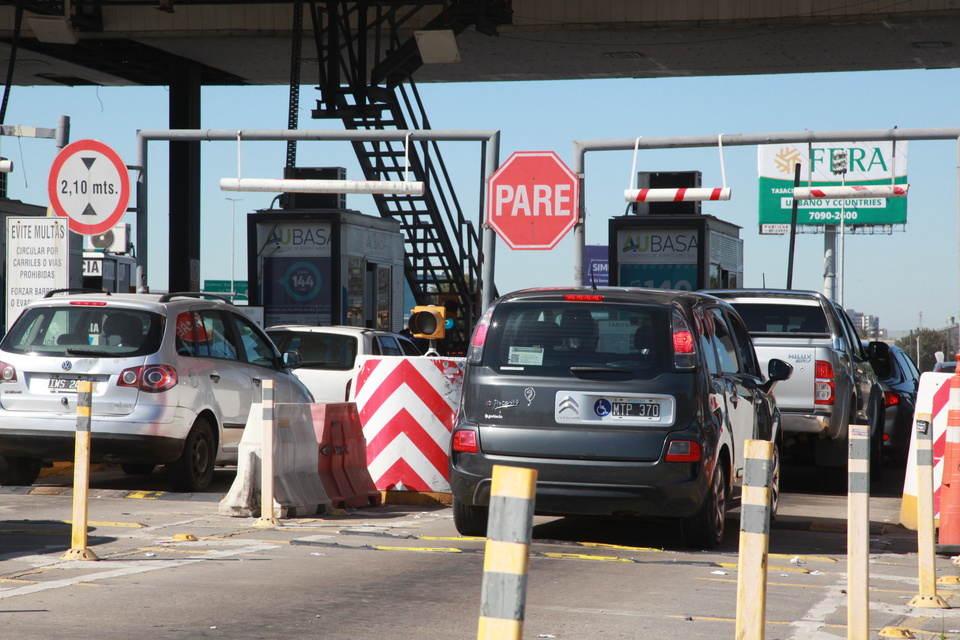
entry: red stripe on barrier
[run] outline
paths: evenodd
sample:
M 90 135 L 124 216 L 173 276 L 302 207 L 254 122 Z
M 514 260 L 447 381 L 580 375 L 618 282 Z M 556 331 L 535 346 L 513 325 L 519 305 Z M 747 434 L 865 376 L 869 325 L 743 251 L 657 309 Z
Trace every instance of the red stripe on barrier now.
M 406 384 L 413 392 L 445 426 L 452 425 L 455 416 L 455 412 L 429 381 L 425 379 L 419 370 L 408 362 L 404 361 L 394 368 L 369 397 L 360 413 L 361 421 L 364 425 L 382 407 L 399 388 Z M 453 427 L 447 426 L 448 432 Z
M 824 193 L 822 190 L 816 189 L 811 189 L 811 195 L 822 198 L 823 197 L 825 197 Z
M 684 200 L 684 197 L 687 190 L 686 188 L 679 188 L 676 193 L 674 197 L 674 201 L 676 202 L 680 202 Z
M 714 188 L 711 193 L 710 200 L 719 200 L 721 196 L 722 190 L 722 188 Z
M 649 189 L 640 189 L 635 200 L 637 202 L 641 202 L 645 201 L 649 191 Z
M 391 447 L 400 434 L 405 435 L 444 478 L 448 480 L 448 462 L 447 453 L 415 419 L 403 408 L 391 420 L 392 427 L 388 434 L 384 429 L 372 439 L 367 442 L 368 465 Z
M 416 471 L 412 469 L 404 459 L 398 459 L 394 464 L 383 473 L 380 477 L 375 480 L 377 486 L 382 487 L 386 490 L 391 490 L 395 489 L 402 484 L 403 488 L 408 491 L 416 491 L 429 492 L 433 489 L 426 483 L 423 480 Z

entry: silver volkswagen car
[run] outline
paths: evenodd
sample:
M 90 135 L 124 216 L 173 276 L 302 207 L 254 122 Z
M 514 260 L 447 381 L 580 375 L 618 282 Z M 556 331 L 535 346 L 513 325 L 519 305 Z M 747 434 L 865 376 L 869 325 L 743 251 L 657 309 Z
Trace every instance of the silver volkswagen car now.
M 297 364 L 296 354 L 281 354 L 262 330 L 230 302 L 201 293 L 117 294 L 57 290 L 27 306 L 0 344 L 0 485 L 28 485 L 34 483 L 44 462 L 73 460 L 77 413 L 77 382 L 92 381 L 91 460 L 117 462 L 129 474 L 145 474 L 165 464 L 175 491 L 200 491 L 210 483 L 215 465 L 236 464 L 239 443 L 252 403 L 260 401 L 262 381 L 273 379 L 275 402 L 313 402 L 310 392 L 287 368 Z

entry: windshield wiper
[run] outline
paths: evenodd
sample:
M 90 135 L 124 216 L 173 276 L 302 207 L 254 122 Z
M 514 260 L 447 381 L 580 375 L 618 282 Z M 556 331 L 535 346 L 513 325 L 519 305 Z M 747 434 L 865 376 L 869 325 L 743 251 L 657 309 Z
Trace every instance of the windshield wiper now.
M 571 366 L 569 371 L 575 375 L 617 375 L 621 376 L 626 375 L 632 375 L 636 372 L 632 368 L 603 366 Z
M 102 350 L 97 350 L 77 348 L 71 348 L 66 348 L 66 352 L 71 355 L 106 355 L 110 353 Z

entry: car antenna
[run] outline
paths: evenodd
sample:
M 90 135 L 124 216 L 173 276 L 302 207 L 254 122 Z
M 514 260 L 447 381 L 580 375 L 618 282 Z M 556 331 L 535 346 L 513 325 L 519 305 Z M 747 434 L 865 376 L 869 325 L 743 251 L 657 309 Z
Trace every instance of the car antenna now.
M 592 290 L 596 291 L 597 287 L 595 281 L 595 273 L 591 265 L 590 273 L 591 277 L 591 280 Z

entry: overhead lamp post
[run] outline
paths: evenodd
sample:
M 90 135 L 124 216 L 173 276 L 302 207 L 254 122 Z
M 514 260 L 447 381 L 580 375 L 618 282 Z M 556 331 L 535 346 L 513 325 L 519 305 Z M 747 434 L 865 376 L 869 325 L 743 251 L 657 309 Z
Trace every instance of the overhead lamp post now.
M 242 201 L 242 198 L 236 198 L 226 197 L 225 199 L 231 202 L 232 207 L 231 214 L 231 271 L 230 284 L 231 301 L 236 302 L 235 287 L 235 210 L 236 202 Z

